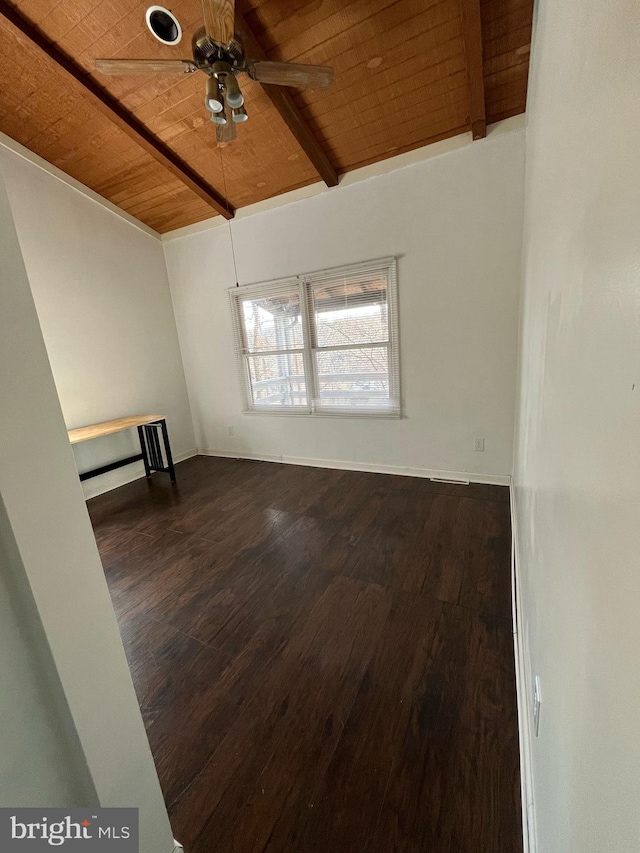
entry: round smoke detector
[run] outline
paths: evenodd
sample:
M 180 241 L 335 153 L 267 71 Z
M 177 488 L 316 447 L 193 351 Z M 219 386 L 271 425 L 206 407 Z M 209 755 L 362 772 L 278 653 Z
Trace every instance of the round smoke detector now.
M 182 36 L 182 29 L 177 19 L 172 12 L 161 6 L 153 5 L 148 8 L 145 15 L 146 23 L 149 29 L 155 38 L 163 44 L 174 45 L 180 43 Z

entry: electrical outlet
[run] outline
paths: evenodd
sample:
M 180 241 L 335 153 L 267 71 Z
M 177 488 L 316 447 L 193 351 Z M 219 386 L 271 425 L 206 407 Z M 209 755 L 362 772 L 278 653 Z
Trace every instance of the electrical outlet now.
M 535 676 L 534 683 L 533 719 L 534 734 L 538 738 L 539 732 L 541 701 L 541 695 L 540 680 L 538 676 Z
M 481 438 L 476 438 L 475 441 L 474 450 L 477 452 L 484 452 L 485 448 L 485 441 L 484 437 L 479 437 Z
M 228 428 L 228 432 L 229 436 L 234 436 L 235 434 L 235 430 L 234 426 L 230 425 Z

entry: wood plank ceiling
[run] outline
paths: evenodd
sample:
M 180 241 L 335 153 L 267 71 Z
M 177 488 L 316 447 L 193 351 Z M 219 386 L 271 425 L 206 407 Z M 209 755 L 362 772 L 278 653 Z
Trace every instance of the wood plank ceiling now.
M 203 23 L 199 0 L 177 0 L 168 4 L 183 26 L 183 41 L 174 47 L 159 44 L 147 30 L 143 16 L 149 3 L 131 0 L 0 0 L 0 130 L 161 233 L 211 217 L 217 212 L 210 195 L 227 200 L 229 211 L 320 180 L 320 175 L 263 87 L 243 75 L 241 83 L 250 120 L 239 127 L 237 140 L 220 148 L 203 104 L 204 75 L 103 77 L 94 71 L 93 62 L 98 57 L 189 58 L 192 33 Z M 269 59 L 332 65 L 337 81 L 327 90 L 290 91 L 298 120 L 338 174 L 471 129 L 475 138 L 485 135 L 485 125 L 525 111 L 533 0 L 238 0 L 237 9 Z M 104 106 L 103 99 L 130 115 L 138 136 Z M 66 55 L 79 73 L 74 77 L 59 62 Z

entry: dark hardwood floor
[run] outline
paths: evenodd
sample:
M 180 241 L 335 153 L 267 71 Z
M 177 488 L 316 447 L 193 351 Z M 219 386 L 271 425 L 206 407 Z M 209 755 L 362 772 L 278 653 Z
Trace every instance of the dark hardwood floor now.
M 480 485 L 456 486 L 412 478 L 200 457 L 179 464 L 176 488 L 157 474 L 150 485 L 142 479 L 92 500 L 88 504 L 136 688 L 176 837 L 193 853 L 518 853 L 521 849 L 518 744 L 510 606 L 510 520 L 507 488 Z

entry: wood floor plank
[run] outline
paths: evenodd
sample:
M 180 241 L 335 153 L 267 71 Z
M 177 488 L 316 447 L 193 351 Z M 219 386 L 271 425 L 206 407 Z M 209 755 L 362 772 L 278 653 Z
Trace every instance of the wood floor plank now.
M 300 560 L 277 539 L 267 547 L 265 543 L 244 550 L 225 563 L 223 568 L 210 580 L 206 577 L 183 584 L 172 601 L 163 601 L 150 612 L 159 619 L 163 617 L 192 637 L 233 654 L 237 654 L 263 624 L 270 625 L 277 631 L 292 624 L 303 610 L 308 608 L 329 583 L 330 577 Z
M 475 651 L 466 670 L 458 724 L 455 732 L 452 759 L 449 766 L 450 785 L 459 792 L 449 811 L 451 850 L 468 850 L 473 844 L 496 853 L 507 853 L 512 849 L 513 839 L 521 836 L 519 773 L 514 671 L 506 651 L 512 646 L 511 626 L 506 619 L 472 612 L 472 634 L 470 646 Z M 476 645 L 474 639 L 485 638 Z M 474 803 L 474 808 L 468 808 L 467 803 Z
M 436 630 L 436 638 L 430 649 L 428 660 L 413 691 L 410 717 L 395 755 L 395 761 L 376 832 L 376 849 L 404 851 L 425 850 L 442 851 L 456 849 L 451 847 L 452 822 L 451 809 L 457 802 L 457 788 L 450 778 L 455 746 L 456 725 L 464 690 L 464 671 L 471 627 L 471 613 L 456 606 L 443 603 Z M 478 849 L 474 846 L 462 848 L 465 852 Z
M 152 535 L 146 534 L 140 532 L 134 528 L 119 525 L 116 530 L 96 530 L 96 541 L 98 545 L 103 565 L 117 566 L 119 564 L 126 564 L 132 553 L 138 548 L 149 544 L 149 540 L 156 538 Z
M 134 683 L 165 798 L 170 802 L 183 790 L 214 749 L 218 732 L 214 722 L 234 715 L 241 701 L 240 696 L 220 689 L 221 680 L 229 665 L 228 656 L 193 640 L 169 626 L 155 621 L 144 614 L 139 614 L 134 618 L 121 621 L 121 630 Z
M 391 776 L 413 711 L 413 694 L 419 685 L 433 648 L 436 631 L 443 607 L 441 602 L 395 592 L 389 617 L 382 632 L 330 766 L 310 809 L 304 799 L 299 799 L 296 808 L 282 814 L 266 849 L 270 851 L 283 850 L 288 839 L 294 849 L 317 853 L 332 849 L 353 853 L 374 849 L 377 829 Z
M 430 509 L 435 499 L 430 493 L 415 494 L 407 490 L 393 490 L 375 503 L 371 516 L 371 520 L 358 543 L 357 553 L 344 573 L 362 580 L 419 592 L 424 582 L 425 573 L 429 570 L 430 557 L 427 550 L 421 546 L 421 538 Z
M 268 841 L 278 814 L 277 808 L 302 791 L 311 797 L 328 764 L 354 700 L 371 654 L 371 636 L 379 633 L 388 613 L 390 602 L 383 588 L 363 584 L 344 578 L 336 578 L 320 598 L 306 620 L 292 636 L 264 684 L 250 702 L 205 770 L 173 812 L 176 828 L 194 853 L 214 848 L 219 851 L 262 849 Z M 200 833 L 194 837 L 192 819 L 194 814 L 199 816 Z
M 510 618 L 511 614 L 511 597 L 510 578 L 501 568 L 509 562 L 511 545 L 509 504 L 494 502 L 485 502 L 482 508 L 483 516 L 481 524 L 474 528 L 475 534 L 472 541 L 465 574 L 462 583 L 459 602 L 465 606 Z
M 133 482 L 87 503 L 175 835 L 194 853 L 517 853 L 521 848 L 517 724 L 510 600 L 510 525 L 508 488 L 440 483 L 415 478 L 198 456 L 177 465 L 177 485 L 160 476 Z
M 275 496 L 269 499 L 275 507 L 294 513 L 305 513 L 311 505 L 330 490 L 341 490 L 345 473 L 341 471 L 311 467 L 293 466 L 284 466 L 271 481 Z
M 178 800 L 202 771 L 234 722 L 240 710 L 253 696 L 278 651 L 286 642 L 286 635 L 275 636 L 273 632 L 259 631 L 241 653 L 232 659 L 226 654 L 186 636 L 169 625 L 157 622 L 139 613 L 133 620 L 127 620 L 122 631 L 135 686 L 166 801 L 169 806 Z
M 219 561 L 211 556 L 209 543 L 196 537 L 189 536 L 166 530 L 161 536 L 152 537 L 132 551 L 130 559 L 106 564 L 106 574 L 114 607 L 118 616 L 151 610 L 154 605 L 175 595 L 176 588 L 195 571 L 209 577 L 216 571 Z
M 424 550 L 429 563 L 420 592 L 447 602 L 457 604 L 468 563 L 469 543 L 474 542 L 479 533 L 476 525 L 484 510 L 484 502 L 472 498 L 456 496 L 438 492 L 430 506 L 425 525 L 420 536 L 420 545 Z

